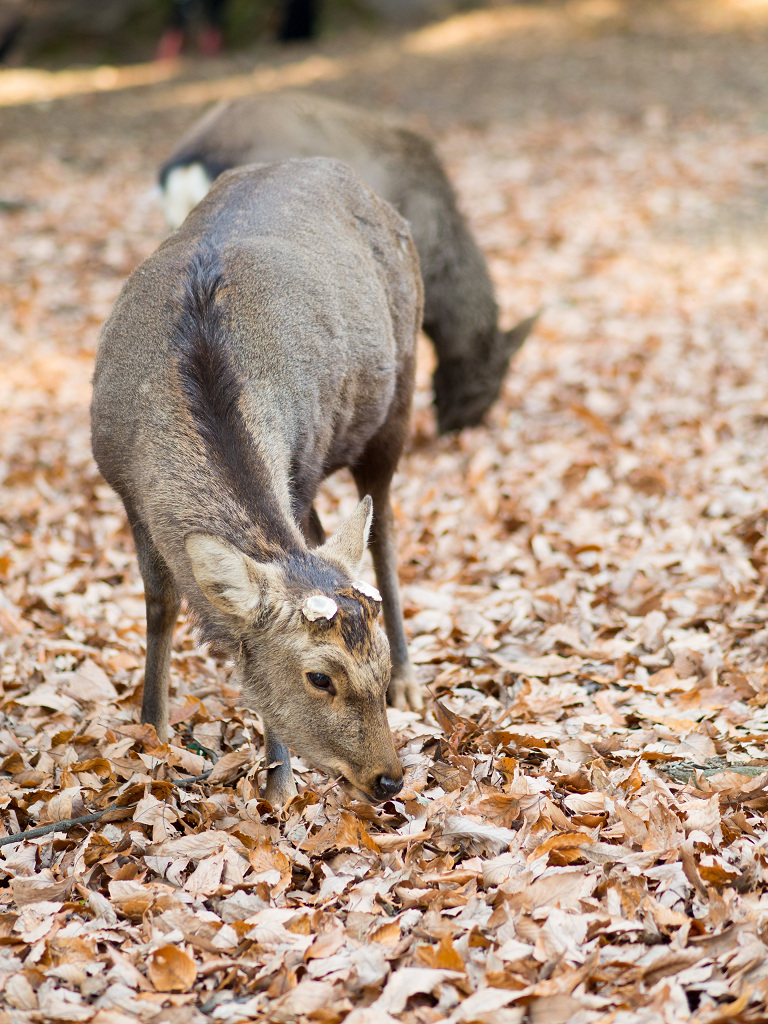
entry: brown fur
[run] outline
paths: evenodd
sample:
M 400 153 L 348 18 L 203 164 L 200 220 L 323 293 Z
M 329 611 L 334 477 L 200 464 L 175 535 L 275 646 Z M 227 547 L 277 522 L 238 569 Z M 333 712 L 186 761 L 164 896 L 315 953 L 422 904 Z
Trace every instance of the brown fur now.
M 159 180 L 164 188 L 173 169 L 200 164 L 211 181 L 228 168 L 245 164 L 270 162 L 291 157 L 328 156 L 346 161 L 376 192 L 392 203 L 410 224 L 421 265 L 425 292 L 424 330 L 434 342 L 438 363 L 434 378 L 435 402 L 440 432 L 478 424 L 498 396 L 510 361 L 532 328 L 536 317 L 528 318 L 506 333 L 498 328 L 498 311 L 485 260 L 458 208 L 454 191 L 430 141 L 396 120 L 322 97 L 301 93 L 261 96 L 222 103 L 194 126 L 162 167 Z
M 264 722 L 268 760 L 281 762 L 268 775 L 267 796 L 277 802 L 295 793 L 286 744 L 333 775 L 343 775 L 353 792 L 377 800 L 398 791 L 403 777 L 386 720 L 386 689 L 397 704 L 421 704 L 406 650 L 399 600 L 389 487 L 407 432 L 422 297 L 417 258 L 405 223 L 342 163 L 312 158 L 225 173 L 185 223 L 128 280 L 102 333 L 94 378 L 91 442 L 99 468 L 124 501 L 145 582 L 148 637 L 142 720 L 153 723 L 162 739 L 167 735 L 167 697 L 172 631 L 183 598 L 207 640 L 214 640 L 236 660 L 235 675 Z M 349 466 L 364 498 L 353 516 L 327 541 L 312 503 L 321 480 L 340 467 Z M 369 532 L 387 634 L 377 624 L 379 606 L 353 588 Z M 338 610 L 331 619 L 310 620 L 302 609 L 313 594 L 332 599 Z M 321 691 L 309 681 L 317 673 L 332 679 L 334 693 Z

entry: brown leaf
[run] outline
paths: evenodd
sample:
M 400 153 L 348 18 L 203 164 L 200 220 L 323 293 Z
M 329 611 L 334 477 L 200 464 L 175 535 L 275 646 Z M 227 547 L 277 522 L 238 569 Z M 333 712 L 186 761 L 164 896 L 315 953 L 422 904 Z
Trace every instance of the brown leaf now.
M 208 779 L 208 784 L 217 784 L 232 781 L 246 765 L 254 764 L 254 755 L 252 750 L 229 752 L 218 759 Z
M 415 833 L 395 834 L 374 833 L 369 836 L 378 850 L 386 852 L 403 849 L 415 843 L 428 839 L 433 835 L 432 830 L 423 830 Z
M 248 859 L 257 879 L 262 879 L 269 884 L 272 898 L 276 899 L 290 886 L 292 879 L 292 865 L 287 856 L 271 842 L 265 839 L 257 841 L 256 845 L 248 852 Z
M 593 843 L 593 838 L 585 833 L 579 832 L 575 833 L 556 833 L 535 848 L 534 852 L 530 855 L 530 859 L 535 859 L 549 854 L 556 851 L 561 856 L 569 856 L 573 859 L 578 859 L 581 855 L 581 847 Z
M 437 946 L 419 946 L 415 952 L 419 959 L 424 965 L 432 968 L 445 969 L 460 972 L 466 970 L 463 960 L 455 948 L 449 935 L 444 935 Z
M 165 945 L 154 951 L 149 958 L 148 969 L 149 978 L 157 991 L 164 992 L 186 992 L 192 987 L 197 975 L 197 969 L 194 961 L 187 953 L 175 946 Z
M 217 853 L 200 860 L 195 869 L 184 884 L 185 890 L 199 896 L 209 896 L 217 892 L 225 866 L 225 852 L 222 850 Z
M 335 927 L 331 928 L 316 937 L 312 944 L 304 953 L 304 960 L 319 959 L 329 957 L 333 955 L 345 945 L 345 935 L 344 928 L 340 923 Z
M 340 813 L 338 821 L 327 823 L 316 836 L 308 837 L 301 845 L 301 849 L 317 856 L 331 849 L 341 850 L 348 849 L 367 849 L 378 853 L 379 848 L 359 818 L 350 812 L 344 810 Z
M 369 937 L 370 941 L 389 946 L 394 945 L 399 941 L 401 933 L 399 921 L 394 920 L 386 921 L 377 927 L 371 932 Z
M 37 878 L 24 878 L 18 877 L 11 880 L 11 885 L 14 901 L 18 907 L 42 901 L 57 902 L 64 900 L 68 897 L 74 884 L 74 879 L 70 877 L 52 882 Z
M 41 823 L 61 821 L 81 816 L 87 813 L 80 786 L 73 786 L 62 790 L 48 801 L 40 812 L 40 819 Z
M 105 702 L 117 700 L 117 692 L 104 671 L 91 658 L 86 658 L 77 669 L 71 672 L 57 673 L 55 678 L 58 685 L 62 687 L 65 692 L 79 701 Z

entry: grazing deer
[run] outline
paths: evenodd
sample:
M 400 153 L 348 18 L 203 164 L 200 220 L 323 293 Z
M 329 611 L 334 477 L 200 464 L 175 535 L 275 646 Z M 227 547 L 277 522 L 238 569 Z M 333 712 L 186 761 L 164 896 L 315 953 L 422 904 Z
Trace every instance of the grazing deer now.
M 102 332 L 94 377 L 91 442 L 99 469 L 124 502 L 145 583 L 148 646 L 141 720 L 153 724 L 161 741 L 167 738 L 169 665 L 173 630 L 183 597 L 204 636 L 233 657 L 244 697 L 263 719 L 268 770 L 266 795 L 272 803 L 283 802 L 296 792 L 287 746 L 333 776 L 342 776 L 352 793 L 370 800 L 386 799 L 400 791 L 403 775 L 387 721 L 385 700 L 419 707 L 421 700 L 406 648 L 398 590 L 390 484 L 407 435 L 422 298 L 417 256 L 405 221 L 339 161 L 318 158 L 236 169 L 224 175 L 186 221 L 130 276 Z M 362 498 L 356 510 L 328 540 L 313 505 L 321 480 L 345 465 L 350 469 Z M 357 578 L 369 537 L 379 591 Z M 382 605 L 386 634 L 376 622 Z
M 537 318 L 532 316 L 507 332 L 498 328 L 498 310 L 485 260 L 457 206 L 456 196 L 431 142 L 399 122 L 330 99 L 299 93 L 244 98 L 221 104 L 196 124 L 160 170 L 160 180 L 167 217 L 173 226 L 178 226 L 222 171 L 248 163 L 266 163 L 291 157 L 326 156 L 344 160 L 377 192 L 394 205 L 409 223 L 421 264 L 425 302 L 423 328 L 434 344 L 438 360 L 433 380 L 438 429 L 442 433 L 478 424 L 498 396 L 511 359 L 525 340 Z

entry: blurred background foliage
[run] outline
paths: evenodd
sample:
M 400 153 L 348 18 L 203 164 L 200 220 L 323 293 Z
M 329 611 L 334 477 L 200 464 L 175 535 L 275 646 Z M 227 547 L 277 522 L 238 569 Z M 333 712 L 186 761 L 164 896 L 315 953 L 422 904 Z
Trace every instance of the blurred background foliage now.
M 158 39 L 169 20 L 173 0 L 0 0 L 0 49 L 5 65 L 29 65 L 60 66 L 81 63 L 117 63 L 146 61 L 154 57 Z M 414 26 L 455 13 L 489 5 L 472 0 L 318 0 L 317 34 L 324 38 L 355 28 L 370 30 L 378 28 Z M 228 51 L 247 49 L 275 40 L 285 5 L 281 0 L 227 0 L 224 22 L 224 44 Z

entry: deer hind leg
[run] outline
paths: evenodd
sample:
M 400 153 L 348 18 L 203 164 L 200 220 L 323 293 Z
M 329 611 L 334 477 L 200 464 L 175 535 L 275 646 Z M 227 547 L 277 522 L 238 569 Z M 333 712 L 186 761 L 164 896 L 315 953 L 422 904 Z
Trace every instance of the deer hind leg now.
M 138 557 L 139 566 L 144 582 L 146 608 L 147 634 L 145 675 L 141 714 L 141 722 L 154 725 L 160 742 L 166 742 L 168 737 L 168 695 L 173 634 L 180 607 L 180 597 L 171 573 L 151 539 L 143 524 L 128 513 Z
M 397 459 L 382 458 L 382 451 L 387 451 L 387 446 L 383 445 L 373 450 L 369 449 L 364 460 L 352 470 L 360 495 L 370 494 L 373 500 L 373 519 L 369 541 L 378 587 L 381 593 L 385 628 L 390 646 L 392 672 L 387 696 L 390 703 L 397 708 L 418 710 L 423 707 L 423 697 L 409 658 L 404 628 L 397 572 L 397 552 L 394 525 L 394 516 L 390 499 L 390 485 Z
M 298 793 L 290 762 L 290 751 L 265 724 L 264 729 L 266 765 L 276 764 L 274 768 L 268 768 L 265 792 L 265 797 L 273 807 L 282 806 Z

